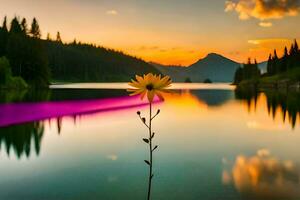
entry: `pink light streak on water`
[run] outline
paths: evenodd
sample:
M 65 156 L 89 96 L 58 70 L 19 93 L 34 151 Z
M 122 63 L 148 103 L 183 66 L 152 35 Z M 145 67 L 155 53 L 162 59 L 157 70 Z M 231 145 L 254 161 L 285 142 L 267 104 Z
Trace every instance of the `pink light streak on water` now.
M 102 99 L 89 100 L 71 101 L 51 102 L 29 103 L 18 103 L 4 104 L 0 104 L 0 127 L 23 123 L 57 117 L 80 114 L 85 114 L 94 112 L 98 112 L 116 110 L 144 106 L 149 103 L 145 100 L 141 101 L 139 97 L 135 96 L 131 97 L 127 96 L 128 97 L 122 97 Z

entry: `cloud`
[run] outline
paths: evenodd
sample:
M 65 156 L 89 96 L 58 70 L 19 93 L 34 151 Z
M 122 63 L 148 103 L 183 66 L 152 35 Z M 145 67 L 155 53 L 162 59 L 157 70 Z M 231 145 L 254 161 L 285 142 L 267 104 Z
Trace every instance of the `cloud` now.
M 117 15 L 119 13 L 115 10 L 109 10 L 105 12 L 107 13 L 105 14 L 110 15 Z
M 231 1 L 231 0 L 225 2 L 225 12 L 229 12 L 234 11 L 238 13 L 239 15 L 239 19 L 244 20 L 250 19 L 251 18 L 255 18 L 260 20 L 273 19 L 278 19 L 282 18 L 286 16 L 297 16 L 300 10 L 300 0 L 245 0 Z
M 222 176 L 222 180 L 223 184 L 228 185 L 233 184 L 237 191 L 238 191 L 247 199 L 262 199 L 266 200 L 270 199 L 299 199 L 300 195 L 300 171 L 299 166 L 290 160 L 281 160 L 276 157 L 271 155 L 270 151 L 267 149 L 262 149 L 257 151 L 256 155 L 249 156 L 245 156 L 241 155 L 237 156 L 233 165 L 231 169 L 223 170 Z
M 157 50 L 161 49 L 157 46 L 142 46 L 137 49 L 141 51 L 155 50 Z
M 248 40 L 249 45 L 250 44 L 257 45 L 260 47 L 269 48 L 273 48 L 282 47 L 282 48 L 286 45 L 288 45 L 292 43 L 293 41 L 292 39 L 282 38 L 271 38 L 269 39 L 260 39 Z
M 261 22 L 260 21 L 259 26 L 266 28 L 272 27 L 274 25 L 270 22 Z

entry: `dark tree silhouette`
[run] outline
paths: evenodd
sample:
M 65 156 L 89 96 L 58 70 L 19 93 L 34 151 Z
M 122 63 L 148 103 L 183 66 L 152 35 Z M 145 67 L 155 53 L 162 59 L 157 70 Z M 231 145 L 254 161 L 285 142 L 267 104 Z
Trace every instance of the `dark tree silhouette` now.
M 34 145 L 34 149 L 37 155 L 39 155 L 41 147 L 41 142 L 44 132 L 44 126 L 42 122 L 31 122 L 33 123 L 28 123 L 26 124 L 13 126 L 2 128 L 0 128 L 0 144 L 3 143 L 7 154 L 9 155 L 13 150 L 19 159 L 24 155 L 28 158 L 32 152 L 31 145 L 32 147 L 32 141 Z
M 9 32 L 13 34 L 17 34 L 22 33 L 22 29 L 21 26 L 17 17 L 14 17 L 11 23 L 10 31 Z
M 266 101 L 269 115 L 275 119 L 276 115 L 281 114 L 284 123 L 287 119 L 289 122 L 292 128 L 295 128 L 297 120 L 299 120 L 300 114 L 300 94 L 296 92 L 286 92 L 270 91 L 269 90 L 262 92 L 264 93 L 266 97 Z M 248 110 L 250 110 L 251 106 L 251 105 L 255 105 L 257 101 L 259 96 L 259 92 L 255 90 L 251 90 L 248 88 L 242 88 L 240 87 L 235 90 L 235 95 L 237 99 L 245 100 L 246 101 L 248 106 Z M 282 109 L 277 109 L 280 108 Z
M 11 22 L 10 32 L 5 32 L 3 26 L 0 30 L 0 45 L 5 49 L 1 51 L 1 56 L 6 56 L 9 60 L 11 67 L 12 75 L 21 77 L 32 86 L 37 87 L 44 87 L 48 86 L 49 80 L 48 58 L 45 50 L 43 41 L 39 39 L 40 37 L 40 33 L 39 26 L 36 19 L 34 17 L 32 24 L 31 29 L 28 34 L 27 27 L 27 23 L 25 18 L 23 18 L 21 24 L 16 16 L 14 17 Z
M 254 63 L 251 63 L 251 58 L 248 58 L 248 60 L 246 64 L 243 64 L 243 66 L 238 68 L 235 73 L 234 80 L 234 84 L 239 84 L 241 81 L 246 80 L 251 80 L 259 78 L 261 72 L 260 71 L 258 67 L 258 65 L 256 60 L 255 58 Z
M 21 29 L 24 35 L 26 35 L 28 31 L 27 22 L 25 18 L 23 18 L 21 24 Z
M 284 52 L 284 57 L 283 55 L 282 60 L 280 66 L 280 72 L 284 72 L 287 71 L 288 59 L 288 55 L 289 57 L 287 47 L 285 47 Z
M 50 33 L 47 33 L 46 41 L 47 39 L 47 41 L 51 41 L 52 40 L 51 37 Z
M 284 49 L 284 53 L 282 57 L 280 58 L 278 57 L 276 49 L 274 51 L 273 56 L 271 53 L 269 56 L 267 64 L 267 73 L 262 75 L 265 76 L 271 76 L 283 73 L 285 73 L 294 68 L 300 68 L 300 53 L 299 48 L 297 42 L 297 40 L 294 40 L 293 44 L 292 44 L 290 49 L 289 52 L 286 46 Z M 258 74 L 255 69 L 255 65 L 256 67 L 257 65 L 256 59 L 254 63 L 255 64 L 251 64 L 251 60 L 249 57 L 247 64 L 244 64 L 244 65 L 242 69 L 237 69 L 235 76 L 234 83 L 237 83 L 241 81 L 241 79 L 248 79 L 252 77 L 252 78 L 257 76 Z M 298 79 L 300 80 L 300 76 Z
M 58 42 L 62 42 L 61 36 L 59 31 L 58 33 L 57 31 L 56 40 Z
M 152 73 L 161 74 L 153 66 L 138 58 L 127 55 L 122 52 L 106 48 L 92 44 L 83 43 L 75 39 L 70 43 L 62 43 L 60 32 L 57 32 L 56 41 L 51 40 L 49 33 L 46 40 L 40 39 L 41 34 L 38 22 L 34 17 L 30 30 L 26 32 L 26 19 L 23 19 L 21 24 L 17 17 L 14 17 L 11 23 L 10 32 L 5 31 L 4 27 L 0 29 L 0 55 L 5 56 L 9 59 L 12 75 L 21 77 L 30 85 L 36 87 L 47 87 L 50 80 L 50 71 L 53 80 L 74 81 L 84 82 L 91 81 L 99 82 L 116 81 L 128 81 L 136 74 Z
M 33 18 L 33 21 L 32 21 L 30 33 L 33 38 L 39 38 L 41 37 L 41 33 L 39 25 L 36 19 L 37 18 Z
M 270 53 L 267 64 L 267 73 L 268 75 L 272 75 L 273 73 L 273 65 L 272 61 L 273 63 L 272 56 Z
M 299 50 L 298 45 L 296 39 L 294 41 L 294 53 L 296 53 L 297 54 Z
M 7 40 L 8 36 L 8 31 L 6 23 L 8 22 L 6 22 L 6 18 L 5 16 L 2 27 L 0 27 L 0 57 L 4 56 L 6 53 Z
M 4 31 L 8 32 L 7 23 L 7 17 L 5 16 L 3 21 L 2 28 L 3 30 L 4 28 Z
M 236 70 L 234 77 L 234 84 L 239 84 L 243 79 L 243 69 L 244 68 L 240 67 Z

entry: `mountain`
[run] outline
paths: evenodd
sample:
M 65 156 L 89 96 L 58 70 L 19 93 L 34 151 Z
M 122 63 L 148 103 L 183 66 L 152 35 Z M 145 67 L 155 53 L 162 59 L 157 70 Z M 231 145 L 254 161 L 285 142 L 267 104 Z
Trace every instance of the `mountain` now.
M 155 63 L 151 63 L 154 67 L 164 74 L 168 75 L 176 82 L 184 82 L 188 77 L 193 82 L 202 82 L 206 79 L 210 79 L 213 82 L 232 82 L 233 80 L 236 69 L 242 64 L 237 62 L 236 62 L 216 53 L 210 53 L 204 58 L 199 60 L 193 64 L 185 67 L 181 66 L 168 66 Z M 267 62 L 263 62 L 258 64 L 260 69 L 263 71 L 266 71 L 266 66 Z
M 163 74 L 165 75 L 169 75 L 175 83 L 176 82 L 184 82 L 185 79 L 189 77 L 188 73 L 187 72 L 187 67 L 180 66 L 168 65 L 164 65 L 152 62 L 149 63 L 153 66 Z
M 190 79 L 194 82 L 202 82 L 206 79 L 210 79 L 214 82 L 230 82 L 233 80 L 234 74 L 236 70 L 240 65 L 240 64 L 222 56 L 218 54 L 213 53 L 209 53 L 205 58 L 201 59 L 188 67 L 188 73 L 190 77 Z

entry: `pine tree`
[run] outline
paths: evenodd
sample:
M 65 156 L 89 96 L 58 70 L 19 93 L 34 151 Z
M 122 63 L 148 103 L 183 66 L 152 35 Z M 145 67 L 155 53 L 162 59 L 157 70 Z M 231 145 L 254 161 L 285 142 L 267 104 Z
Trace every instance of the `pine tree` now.
M 60 32 L 57 32 L 56 41 L 58 42 L 62 42 L 60 34 Z
M 47 38 L 46 39 L 47 41 L 51 41 L 52 40 L 50 34 L 51 33 L 47 33 Z
M 72 45 L 76 45 L 77 43 L 76 37 L 73 41 Z
M 285 47 L 284 52 L 284 56 L 283 54 L 282 60 L 280 66 L 280 72 L 284 72 L 287 71 L 288 59 L 288 55 L 289 57 L 287 47 Z
M 27 35 L 28 30 L 27 23 L 26 19 L 24 18 L 23 17 L 21 24 L 22 33 L 25 35 Z
M 296 39 L 294 41 L 294 53 L 298 53 L 299 50 L 298 45 Z
M 293 55 L 294 53 L 294 44 L 292 44 L 289 51 L 289 55 Z
M 8 32 L 7 23 L 7 18 L 5 15 L 3 23 L 2 28 L 4 31 Z
M 33 18 L 33 21 L 32 21 L 30 33 L 33 38 L 40 38 L 41 36 L 41 34 L 38 22 L 37 22 L 36 18 Z
M 275 48 L 274 53 L 273 59 L 278 59 L 277 52 Z
M 272 56 L 270 53 L 269 56 L 267 64 L 267 73 L 268 75 L 272 75 Z
M 276 49 L 275 48 L 274 53 L 272 61 L 272 64 L 273 74 L 276 74 L 280 71 L 279 68 L 278 58 Z
M 251 64 L 251 58 L 248 58 L 248 60 L 247 64 Z
M 288 57 L 288 51 L 286 46 L 285 45 L 284 53 L 284 57 Z
M 296 40 L 295 38 L 294 47 L 295 54 L 294 59 L 294 67 L 296 67 L 300 68 L 300 51 Z
M 6 52 L 7 45 L 8 33 L 6 22 L 6 16 L 4 19 L 2 28 L 0 28 L 0 57 L 5 56 Z
M 22 33 L 22 29 L 18 19 L 17 17 L 14 17 L 12 21 L 11 22 L 10 33 L 17 34 Z

